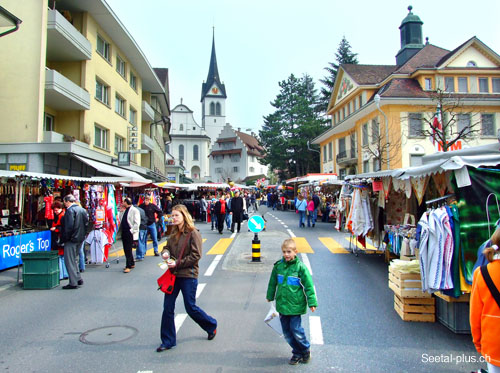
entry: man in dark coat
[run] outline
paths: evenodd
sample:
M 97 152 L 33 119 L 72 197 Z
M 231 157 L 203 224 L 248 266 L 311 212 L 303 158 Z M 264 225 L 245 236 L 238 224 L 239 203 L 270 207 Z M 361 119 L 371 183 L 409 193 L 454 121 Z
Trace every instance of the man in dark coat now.
M 320 206 L 320 201 L 319 197 L 316 192 L 313 195 L 312 199 L 314 204 L 314 209 L 312 219 L 312 227 L 315 227 L 315 222 L 317 221 L 318 211 L 318 210 Z
M 215 204 L 214 211 L 217 217 L 216 222 L 217 220 L 217 228 L 219 232 L 219 234 L 223 234 L 224 223 L 226 212 L 227 207 L 225 199 L 223 194 L 221 194 L 219 198 Z
M 237 232 L 239 233 L 240 231 L 243 212 L 244 203 L 243 202 L 243 198 L 241 198 L 239 191 L 235 191 L 234 197 L 231 200 L 232 221 L 231 226 L 231 232 L 235 233 L 234 232 L 235 223 L 237 223 Z

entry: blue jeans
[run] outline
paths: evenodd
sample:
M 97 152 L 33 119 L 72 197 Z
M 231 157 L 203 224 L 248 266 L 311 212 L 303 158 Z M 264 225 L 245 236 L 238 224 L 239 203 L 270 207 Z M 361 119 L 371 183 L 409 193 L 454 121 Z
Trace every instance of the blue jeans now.
M 64 260 L 64 256 L 59 256 L 59 261 L 60 277 L 59 275 L 60 280 L 66 278 L 68 278 L 68 274 L 66 268 L 65 262 Z
M 140 229 L 139 234 L 138 246 L 136 250 L 136 259 L 144 259 L 147 249 L 147 230 L 141 230 Z
M 299 227 L 302 227 L 303 223 L 305 226 L 305 211 L 298 210 L 300 211 L 298 211 L 299 215 Z
M 151 237 L 153 241 L 153 246 L 155 254 L 156 253 L 158 253 L 158 249 L 157 232 L 156 223 L 153 222 L 152 224 L 147 226 L 147 230 L 146 237 L 147 237 L 148 232 Z
M 312 213 L 312 223 L 315 224 L 317 220 L 318 214 L 318 210 L 315 208 Z
M 231 229 L 232 217 L 233 216 L 228 213 L 227 213 L 225 217 L 225 220 L 227 227 L 228 230 Z
M 80 271 L 84 271 L 85 269 L 85 254 L 84 250 L 85 242 L 83 242 L 80 248 L 79 253 L 79 269 Z
M 176 277 L 174 288 L 172 294 L 164 294 L 164 306 L 161 323 L 161 336 L 162 346 L 170 348 L 176 345 L 176 332 L 174 320 L 175 302 L 180 291 L 182 292 L 185 310 L 192 319 L 207 333 L 213 333 L 217 327 L 217 321 L 212 317 L 208 315 L 200 308 L 196 304 L 196 293 L 198 282 L 197 278 L 190 278 Z
M 307 216 L 307 226 L 310 227 L 311 225 L 311 220 L 313 220 L 313 225 L 314 223 L 313 213 L 312 211 L 308 211 Z
M 301 315 L 280 315 L 280 321 L 282 326 L 283 332 L 284 337 L 287 342 L 292 348 L 292 354 L 301 356 L 308 352 L 310 348 L 310 344 L 306 337 L 303 327 L 301 325 Z

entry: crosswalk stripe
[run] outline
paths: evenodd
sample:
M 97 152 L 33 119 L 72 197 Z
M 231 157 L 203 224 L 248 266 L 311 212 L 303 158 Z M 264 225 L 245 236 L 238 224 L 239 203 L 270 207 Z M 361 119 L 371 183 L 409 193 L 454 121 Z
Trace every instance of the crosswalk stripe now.
M 177 334 L 179 330 L 183 323 L 187 317 L 188 315 L 184 313 L 180 313 L 175 316 L 174 322 L 176 330 L 176 332 Z
M 216 255 L 214 259 L 205 273 L 204 276 L 212 276 L 213 272 L 214 272 L 217 265 L 221 259 L 222 259 L 223 255 Z
M 307 241 L 305 237 L 293 237 L 293 239 L 295 242 L 299 253 L 314 253 L 313 249 L 312 248 Z
M 302 261 L 306 266 L 308 269 L 311 275 L 313 275 L 312 268 L 310 264 L 310 262 L 308 258 L 307 254 L 303 253 L 300 253 Z
M 223 255 L 233 240 L 233 238 L 221 238 L 207 253 L 206 255 Z
M 367 242 L 366 243 L 366 248 L 354 237 L 350 236 L 349 239 L 351 243 L 351 245 L 355 245 L 360 249 L 366 251 L 368 250 L 373 251 L 379 251 L 378 248 Z
M 197 287 L 196 295 L 196 299 L 199 298 L 199 297 L 204 289 L 206 285 L 206 283 L 199 283 Z
M 319 239 L 329 250 L 331 252 L 335 254 L 346 254 L 350 252 L 348 251 L 342 247 L 342 245 L 332 238 L 330 237 L 319 237 Z
M 321 320 L 319 316 L 309 316 L 310 341 L 311 344 L 319 345 L 323 345 L 324 343 L 322 329 L 321 324 Z

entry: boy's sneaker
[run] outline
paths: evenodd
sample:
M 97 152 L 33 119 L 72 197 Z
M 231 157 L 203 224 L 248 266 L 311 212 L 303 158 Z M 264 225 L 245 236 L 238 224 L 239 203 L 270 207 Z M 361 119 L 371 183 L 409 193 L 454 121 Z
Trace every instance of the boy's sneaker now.
M 300 363 L 304 363 L 305 364 L 309 362 L 311 358 L 311 353 L 312 352 L 308 351 L 307 352 L 303 354 L 301 358 Z
M 289 363 L 291 365 L 295 365 L 299 364 L 300 361 L 301 363 L 302 357 L 300 355 L 296 355 L 294 354 L 290 360 Z

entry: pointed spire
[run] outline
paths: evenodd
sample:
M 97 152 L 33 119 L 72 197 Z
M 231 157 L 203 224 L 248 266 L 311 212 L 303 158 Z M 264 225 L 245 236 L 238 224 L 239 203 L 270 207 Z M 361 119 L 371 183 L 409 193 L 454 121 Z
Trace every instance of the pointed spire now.
M 218 87 L 223 97 L 226 98 L 225 86 L 221 82 L 219 75 L 216 56 L 215 45 L 215 27 L 213 27 L 213 36 L 211 56 L 208 74 L 205 82 L 202 86 L 202 95 L 201 100 L 203 100 L 206 95 L 210 93 L 209 91 L 215 83 Z

